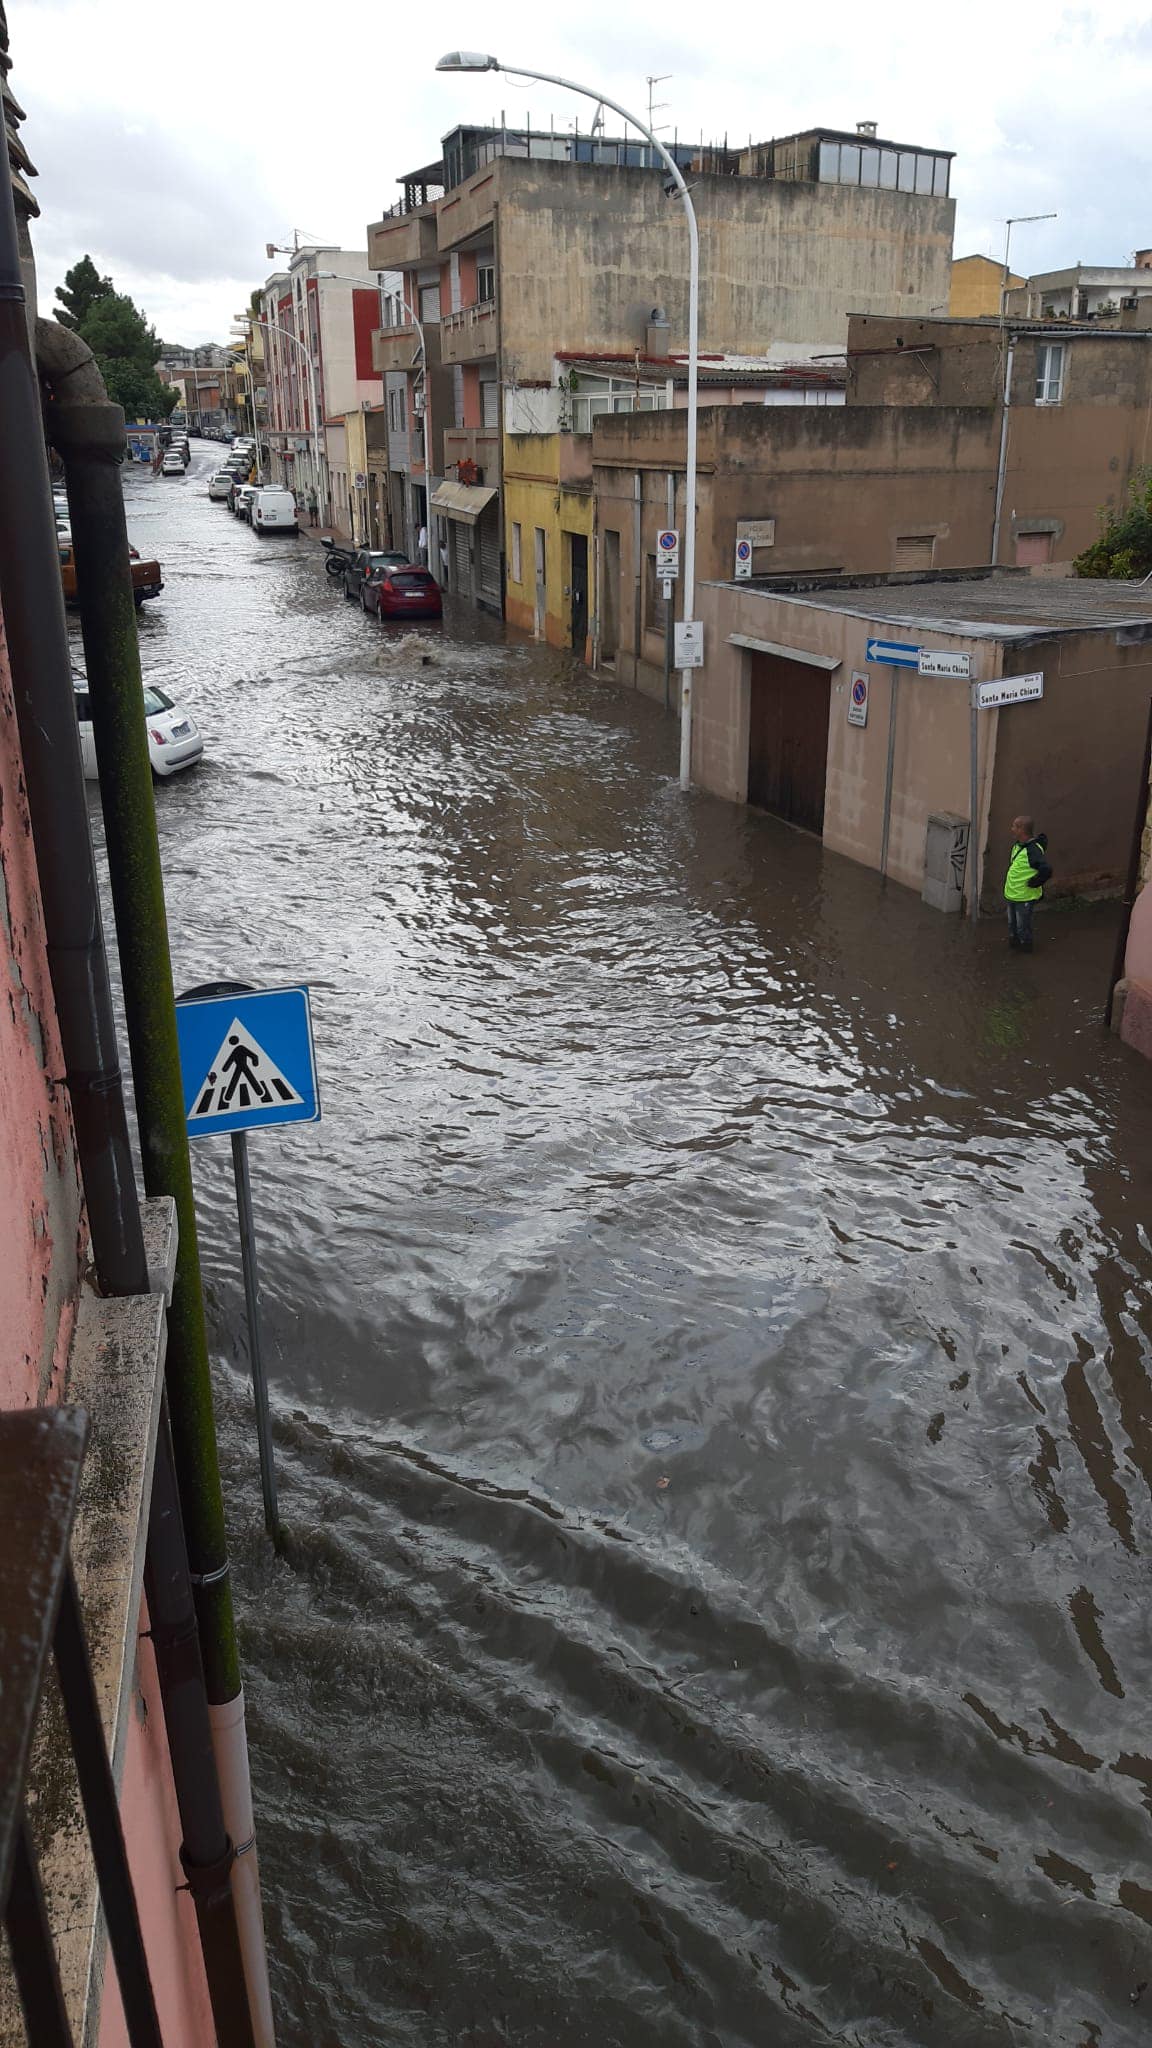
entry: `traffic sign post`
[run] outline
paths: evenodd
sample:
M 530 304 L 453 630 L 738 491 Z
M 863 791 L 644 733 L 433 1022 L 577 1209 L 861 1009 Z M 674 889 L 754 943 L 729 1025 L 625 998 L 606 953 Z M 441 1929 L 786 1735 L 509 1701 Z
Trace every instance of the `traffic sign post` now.
M 660 532 L 657 537 L 656 566 L 656 575 L 665 579 L 680 577 L 680 536 L 677 530 L 669 528 Z
M 850 725 L 863 728 L 867 725 L 869 690 L 869 675 L 865 672 L 853 672 L 847 712 L 847 721 Z
M 918 669 L 922 649 L 916 644 L 888 641 L 871 638 L 866 642 L 866 659 L 869 663 Z
M 238 982 L 216 982 L 187 991 L 175 1003 L 186 1118 L 190 1137 L 229 1134 L 231 1140 L 265 1525 L 276 1550 L 282 1547 L 266 1372 L 263 1358 L 257 1251 L 247 1150 L 247 1130 L 264 1126 L 319 1121 L 320 1113 L 308 989 L 302 985 L 260 992 Z
M 753 544 L 749 538 L 738 538 L 735 547 L 735 579 L 740 580 L 749 580 L 753 572 Z

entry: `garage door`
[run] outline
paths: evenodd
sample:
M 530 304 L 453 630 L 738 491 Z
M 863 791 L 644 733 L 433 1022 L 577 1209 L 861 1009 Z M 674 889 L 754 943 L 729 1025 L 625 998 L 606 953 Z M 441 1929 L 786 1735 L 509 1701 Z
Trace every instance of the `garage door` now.
M 814 832 L 823 832 L 831 679 L 827 670 L 777 656 L 754 653 L 750 655 L 750 709 L 747 801 Z

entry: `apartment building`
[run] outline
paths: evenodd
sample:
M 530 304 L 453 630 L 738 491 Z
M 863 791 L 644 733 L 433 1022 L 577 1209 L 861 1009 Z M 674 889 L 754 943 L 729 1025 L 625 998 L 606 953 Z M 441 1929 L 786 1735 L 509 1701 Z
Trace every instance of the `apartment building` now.
M 304 496 L 315 489 L 323 518 L 351 532 L 354 485 L 348 462 L 346 414 L 380 403 L 382 383 L 373 365 L 372 336 L 380 317 L 380 292 L 365 251 L 313 246 L 296 251 L 285 269 L 268 278 L 260 294 L 260 319 L 263 324 L 268 402 L 268 438 L 273 478 Z
M 432 552 L 452 588 L 493 611 L 503 611 L 512 537 L 504 506 L 505 428 L 525 418 L 519 393 L 559 389 L 568 356 L 636 365 L 656 313 L 667 330 L 667 351 L 683 354 L 687 340 L 687 262 L 683 209 L 667 196 L 650 148 L 639 139 L 501 127 L 456 129 L 444 138 L 440 159 L 403 177 L 398 208 L 368 229 L 371 265 L 401 273 L 402 314 L 376 336 L 375 364 L 385 379 L 395 462 L 393 493 L 409 535 L 430 523 Z M 868 123 L 856 134 L 819 128 L 743 151 L 673 144 L 677 159 L 690 174 L 702 241 L 700 347 L 711 354 L 793 362 L 844 348 L 849 314 L 861 306 L 923 314 L 948 299 L 953 218 L 949 153 L 883 141 Z M 419 369 L 413 368 L 413 312 L 426 336 Z

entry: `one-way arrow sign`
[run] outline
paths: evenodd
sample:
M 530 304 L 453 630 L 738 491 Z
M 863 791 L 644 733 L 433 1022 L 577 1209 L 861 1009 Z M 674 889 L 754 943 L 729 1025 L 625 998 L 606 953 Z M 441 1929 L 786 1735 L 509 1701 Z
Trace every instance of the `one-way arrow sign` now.
M 869 639 L 866 648 L 866 658 L 868 662 L 884 665 L 918 668 L 921 650 L 918 645 Z

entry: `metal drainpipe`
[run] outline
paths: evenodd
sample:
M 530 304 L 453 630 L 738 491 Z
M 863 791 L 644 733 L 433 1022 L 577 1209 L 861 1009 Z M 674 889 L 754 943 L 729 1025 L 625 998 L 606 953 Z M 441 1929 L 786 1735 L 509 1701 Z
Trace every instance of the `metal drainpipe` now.
M 163 885 L 142 694 L 142 677 L 120 471 L 125 445 L 124 412 L 109 402 L 72 402 L 74 386 L 56 364 L 48 366 L 54 401 L 47 407 L 48 436 L 65 464 L 80 610 L 146 1192 L 175 1198 L 180 1228 L 165 1372 L 173 1445 L 208 1704 L 227 1829 L 238 1849 L 232 1884 L 251 2009 L 251 2039 L 265 2048 L 274 2035 L 251 1805 L 243 1703 L 229 1573 L 188 1140 L 185 1121 Z M 39 322 L 40 334 L 58 358 L 61 346 L 55 323 Z
M 1010 338 L 1006 358 L 999 446 L 990 559 L 993 569 L 998 565 L 1003 498 L 1005 482 L 1014 358 L 1017 337 L 1014 333 Z
M 98 1285 L 110 1296 L 147 1294 L 149 1278 L 129 1137 L 81 760 L 38 382 L 30 350 L 11 185 L 0 162 L 0 590 L 52 981 Z M 206 1764 L 169 1736 L 173 1775 L 185 1838 L 186 1873 L 197 1900 L 198 1924 L 221 2042 L 244 2048 L 252 2041 L 246 1999 L 237 2007 L 233 1978 L 225 1985 L 216 1962 L 226 1948 L 239 1949 L 232 1895 L 207 1899 L 199 1878 L 233 1853 L 222 1824 L 214 1841 L 206 1825 L 219 1791 L 209 1732 Z M 159 1503 L 176 1495 L 164 1412 L 156 1454 L 147 1562 L 150 1580 L 157 1572 L 191 1604 L 191 1588 L 178 1520 L 170 1520 L 162 1553 L 154 1540 Z M 184 1714 L 209 1726 L 203 1674 L 184 1665 Z M 159 1594 L 157 1657 L 166 1722 L 171 1698 L 163 1642 L 166 1595 Z

